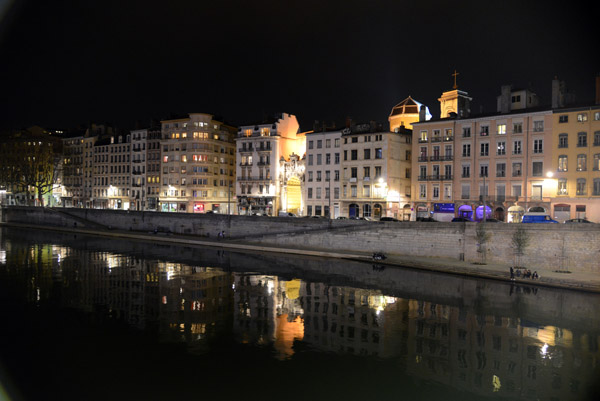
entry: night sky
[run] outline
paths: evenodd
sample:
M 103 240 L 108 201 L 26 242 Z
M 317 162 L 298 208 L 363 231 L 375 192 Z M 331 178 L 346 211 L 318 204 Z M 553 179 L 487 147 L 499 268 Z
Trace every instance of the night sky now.
M 385 123 L 392 107 L 409 95 L 428 106 L 434 116 L 439 116 L 438 96 L 453 85 L 452 71 L 459 71 L 458 86 L 474 97 L 472 109 L 493 112 L 501 84 L 513 84 L 517 89 L 531 85 L 545 103 L 549 104 L 552 77 L 564 80 L 580 101 L 593 101 L 595 76 L 600 70 L 598 59 L 598 29 L 591 30 L 600 10 L 597 0 L 584 7 L 585 2 L 511 1 L 402 1 L 305 0 L 253 1 L 219 0 L 208 1 L 90 0 L 0 0 L 0 129 L 25 127 L 35 124 L 54 129 L 65 129 L 90 122 L 107 122 L 123 128 L 133 128 L 135 123 L 193 112 L 209 112 L 234 125 L 250 124 L 276 112 L 295 113 L 303 130 L 311 130 L 314 119 L 342 124 L 348 116 L 357 121 L 374 120 Z

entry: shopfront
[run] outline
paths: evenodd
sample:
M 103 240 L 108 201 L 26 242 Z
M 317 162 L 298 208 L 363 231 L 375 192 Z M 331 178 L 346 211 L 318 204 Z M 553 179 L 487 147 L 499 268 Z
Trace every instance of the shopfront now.
M 450 222 L 455 216 L 455 205 L 452 203 L 434 203 L 434 208 L 432 217 L 437 221 L 444 222 Z

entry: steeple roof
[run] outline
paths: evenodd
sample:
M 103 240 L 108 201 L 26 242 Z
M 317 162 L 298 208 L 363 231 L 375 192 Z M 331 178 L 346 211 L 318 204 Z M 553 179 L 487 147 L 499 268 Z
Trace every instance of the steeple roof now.
M 401 102 L 394 106 L 391 112 L 390 116 L 393 116 L 403 114 L 418 114 L 420 108 L 422 104 L 416 101 L 410 96 Z

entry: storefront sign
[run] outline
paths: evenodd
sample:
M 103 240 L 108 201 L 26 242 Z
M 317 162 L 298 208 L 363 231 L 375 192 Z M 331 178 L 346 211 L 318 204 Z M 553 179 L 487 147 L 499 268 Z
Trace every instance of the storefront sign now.
M 434 203 L 434 212 L 439 213 L 454 213 L 455 207 L 456 206 L 452 203 Z

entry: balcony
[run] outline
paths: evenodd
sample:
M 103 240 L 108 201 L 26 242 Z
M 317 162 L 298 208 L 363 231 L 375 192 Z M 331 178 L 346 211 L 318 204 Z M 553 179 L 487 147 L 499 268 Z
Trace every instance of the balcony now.
M 444 136 L 443 139 L 444 142 L 452 142 L 453 140 L 453 136 Z
M 442 137 L 440 136 L 435 136 L 431 138 L 431 142 L 433 143 L 436 142 L 440 142 L 442 141 Z
M 428 161 L 428 157 L 426 156 L 420 156 L 418 159 L 419 162 L 426 162 Z
M 245 176 L 247 177 L 241 176 L 243 177 L 237 177 L 237 181 L 272 181 L 271 177 L 269 176 L 266 177 L 262 176 Z

